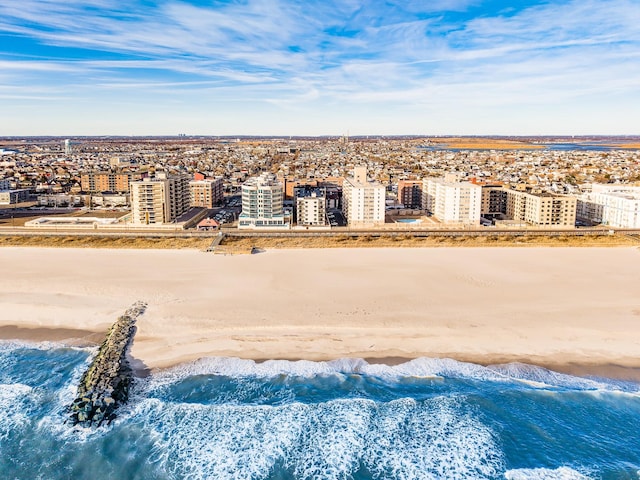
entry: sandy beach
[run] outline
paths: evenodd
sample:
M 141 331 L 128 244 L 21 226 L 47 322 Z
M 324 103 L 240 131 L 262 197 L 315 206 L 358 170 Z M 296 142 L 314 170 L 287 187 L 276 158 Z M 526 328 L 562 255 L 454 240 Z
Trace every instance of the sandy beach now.
M 257 255 L 221 256 L 198 251 L 19 248 L 0 248 L 0 337 L 75 342 L 95 342 L 108 327 L 136 300 L 148 302 L 147 312 L 140 318 L 131 355 L 150 368 L 161 368 L 207 356 L 233 356 L 255 359 L 298 359 L 321 360 L 349 357 L 376 359 L 431 357 L 447 357 L 486 364 L 517 361 L 547 365 L 640 367 L 640 248 L 485 248 L 272 250 Z

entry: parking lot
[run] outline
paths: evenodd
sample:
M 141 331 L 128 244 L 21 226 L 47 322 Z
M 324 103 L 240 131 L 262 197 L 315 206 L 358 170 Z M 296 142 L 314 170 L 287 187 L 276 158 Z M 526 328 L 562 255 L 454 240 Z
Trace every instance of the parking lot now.
M 347 225 L 346 219 L 342 213 L 339 209 L 327 209 L 327 219 L 329 223 L 332 227 L 339 227 L 337 226 L 343 227 Z

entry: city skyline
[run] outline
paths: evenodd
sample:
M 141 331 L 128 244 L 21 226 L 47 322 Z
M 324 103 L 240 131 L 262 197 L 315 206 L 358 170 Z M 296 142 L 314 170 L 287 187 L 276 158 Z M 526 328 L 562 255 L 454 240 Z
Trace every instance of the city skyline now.
M 636 106 L 640 103 L 640 30 L 640 5 L 628 0 L 594 1 L 523 1 L 516 7 L 504 1 L 441 0 L 429 2 L 304 2 L 265 0 L 192 2 L 131 0 L 116 3 L 105 0 L 78 1 L 26 0 L 14 5 L 0 5 L 0 96 L 3 111 L 0 135 L 266 135 L 392 135 L 413 134 L 436 135 L 638 135 Z

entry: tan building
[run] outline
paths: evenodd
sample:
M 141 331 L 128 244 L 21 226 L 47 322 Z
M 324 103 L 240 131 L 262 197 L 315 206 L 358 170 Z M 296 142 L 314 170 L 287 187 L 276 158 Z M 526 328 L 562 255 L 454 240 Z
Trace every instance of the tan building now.
M 507 196 L 507 190 L 501 185 L 482 185 L 481 208 L 481 216 L 490 219 L 502 216 L 506 214 Z
M 383 225 L 385 220 L 385 186 L 376 182 L 368 181 L 367 176 L 367 171 L 365 166 L 359 166 L 354 168 L 354 173 L 353 177 L 346 177 L 343 183 L 343 202 L 342 206 L 344 214 L 349 226 L 361 227 Z
M 185 175 L 167 175 L 161 172 L 157 174 L 155 178 L 146 178 L 140 181 L 131 182 L 132 223 L 139 225 L 161 224 L 171 222 L 189 209 L 189 177 Z
M 215 206 L 221 203 L 223 199 L 223 179 L 220 177 L 215 179 L 193 180 L 189 182 L 190 200 L 190 206 L 195 207 L 213 208 Z
M 127 172 L 118 173 L 108 172 L 90 172 L 81 175 L 81 187 L 83 192 L 93 193 L 110 192 L 115 192 L 126 193 L 130 191 L 130 185 L 131 181 L 138 180 L 139 176 L 134 177 L 133 173 Z

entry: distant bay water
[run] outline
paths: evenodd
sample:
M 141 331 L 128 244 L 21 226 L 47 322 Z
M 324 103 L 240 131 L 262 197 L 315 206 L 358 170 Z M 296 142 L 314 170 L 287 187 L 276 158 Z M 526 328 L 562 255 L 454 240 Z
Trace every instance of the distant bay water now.
M 620 150 L 619 147 L 608 144 L 601 144 L 597 143 L 557 143 L 535 144 L 544 147 L 542 150 L 535 148 L 531 148 L 530 151 L 543 151 L 547 150 L 556 151 L 607 151 Z M 479 150 L 486 151 L 486 148 L 479 149 L 467 148 L 449 148 L 443 145 L 422 145 L 415 148 L 422 150 L 435 151 L 447 151 L 456 152 L 472 150 Z M 527 151 L 526 147 L 518 148 L 518 151 Z M 630 151 L 636 151 L 639 149 L 624 149 Z M 499 147 L 494 150 L 501 150 Z M 505 150 L 510 151 L 513 149 L 506 149 Z
M 612 379 L 575 377 L 524 364 L 487 367 L 444 359 L 419 359 L 392 367 L 353 359 L 324 362 L 251 361 L 231 358 L 210 358 L 155 373 L 137 380 L 130 403 L 111 426 L 95 430 L 72 427 L 64 423 L 80 377 L 96 350 L 92 348 L 68 348 L 55 344 L 29 344 L 0 342 L 0 478 L 15 479 L 357 479 L 640 479 L 640 384 Z

